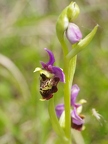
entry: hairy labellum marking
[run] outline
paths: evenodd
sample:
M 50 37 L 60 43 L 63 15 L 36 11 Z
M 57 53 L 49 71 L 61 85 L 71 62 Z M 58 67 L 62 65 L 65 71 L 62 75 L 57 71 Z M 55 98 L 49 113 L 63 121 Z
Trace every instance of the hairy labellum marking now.
M 43 99 L 46 99 L 47 100 L 51 98 L 52 96 L 53 98 L 53 93 L 57 92 L 58 91 L 57 86 L 57 85 L 60 80 L 58 77 L 47 78 L 44 74 L 39 75 L 41 76 L 40 85 L 40 94 L 42 95 Z

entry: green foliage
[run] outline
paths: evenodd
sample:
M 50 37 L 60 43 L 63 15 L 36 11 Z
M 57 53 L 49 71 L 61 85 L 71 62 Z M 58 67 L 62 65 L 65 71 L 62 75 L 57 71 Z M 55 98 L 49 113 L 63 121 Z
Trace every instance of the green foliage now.
M 62 9 L 68 5 L 71 1 L 67 0 L 61 1 L 54 1 L 48 5 L 48 0 L 45 3 L 41 0 L 33 0 L 29 1 L 21 0 L 17 1 L 13 0 L 8 1 L 6 0 L 1 0 L 0 5 L 1 9 L 0 10 L 0 143 L 3 144 L 48 144 L 52 143 L 56 144 L 60 143 L 55 134 L 51 128 L 51 124 L 49 120 L 47 105 L 47 102 L 42 102 L 38 100 L 42 97 L 39 92 L 39 81 L 38 74 L 33 73 L 35 67 L 39 67 L 40 65 L 39 60 L 47 61 L 46 57 L 46 53 L 42 53 L 44 47 L 47 47 L 53 51 L 56 57 L 56 65 L 63 66 L 60 56 L 62 55 L 60 45 L 57 39 L 55 28 L 57 18 Z M 98 6 L 96 1 L 80 1 L 76 0 L 81 9 L 81 13 L 82 13 L 76 22 L 82 30 L 83 36 L 90 32 L 95 25 L 99 24 L 100 27 L 97 34 L 89 46 L 78 55 L 77 69 L 75 74 L 74 83 L 78 84 L 81 90 L 79 96 L 86 99 L 87 103 L 84 108 L 84 110 L 86 117 L 86 127 L 82 134 L 85 144 L 106 144 L 108 140 L 108 124 L 103 120 L 105 119 L 107 122 L 108 116 L 107 112 L 108 90 L 108 40 L 107 42 L 108 36 L 108 9 L 107 0 L 104 0 L 101 2 L 98 0 Z M 104 118 L 99 122 L 92 115 L 91 110 L 94 106 L 96 109 Z M 58 98 L 62 98 L 63 91 L 61 86 L 59 86 L 59 90 L 55 97 L 55 103 L 58 104 Z

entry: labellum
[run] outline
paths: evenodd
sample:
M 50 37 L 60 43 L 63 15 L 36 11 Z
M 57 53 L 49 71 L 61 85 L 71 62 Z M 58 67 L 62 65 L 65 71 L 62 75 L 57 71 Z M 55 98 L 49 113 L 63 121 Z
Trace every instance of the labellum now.
M 83 124 L 77 124 L 73 123 L 72 118 L 71 121 L 71 127 L 74 129 L 81 131 L 83 127 Z M 81 119 L 84 119 L 85 117 L 83 115 L 79 115 Z
M 46 99 L 47 100 L 53 97 L 53 93 L 56 93 L 58 91 L 57 86 L 57 85 L 60 80 L 59 78 L 54 76 L 50 78 L 46 77 L 47 76 L 43 74 L 39 75 L 41 76 L 40 85 L 40 94 L 42 95 L 43 99 Z

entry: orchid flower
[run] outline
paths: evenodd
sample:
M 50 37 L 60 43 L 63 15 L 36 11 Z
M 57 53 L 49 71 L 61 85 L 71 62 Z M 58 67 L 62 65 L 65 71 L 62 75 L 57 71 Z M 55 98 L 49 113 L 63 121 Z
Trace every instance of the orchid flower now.
M 39 71 L 40 73 L 40 78 L 41 76 L 40 83 L 40 92 L 43 98 L 42 100 L 47 100 L 51 98 L 52 96 L 53 98 L 53 93 L 57 92 L 58 88 L 57 90 L 57 85 L 59 81 L 64 83 L 65 81 L 65 76 L 61 68 L 54 66 L 53 65 L 55 61 L 55 60 L 54 56 L 52 52 L 46 48 L 43 49 L 48 53 L 49 57 L 49 61 L 46 63 L 42 62 L 42 61 L 40 62 L 42 66 L 42 68 L 37 67 L 34 71 L 35 72 Z
M 84 116 L 82 115 L 80 115 L 82 108 L 82 103 L 83 103 L 87 102 L 85 100 L 81 100 L 80 103 L 76 103 L 76 99 L 78 94 L 80 90 L 78 86 L 76 84 L 72 86 L 71 91 L 71 103 L 70 104 L 72 108 L 70 113 L 71 119 L 71 124 L 72 128 L 76 129 L 77 130 L 82 130 L 82 129 L 84 122 Z M 56 106 L 56 109 L 55 107 L 57 117 L 60 118 L 62 115 L 65 109 L 64 108 L 64 104 L 60 104 Z

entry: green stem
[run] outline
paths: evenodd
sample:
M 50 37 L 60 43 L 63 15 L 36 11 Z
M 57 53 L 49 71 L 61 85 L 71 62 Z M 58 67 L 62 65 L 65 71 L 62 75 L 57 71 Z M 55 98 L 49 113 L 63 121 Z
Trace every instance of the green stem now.
M 72 86 L 73 78 L 74 77 L 75 71 L 76 70 L 76 61 L 77 61 L 77 55 L 76 55 L 70 60 L 70 63 L 69 63 L 69 83 L 70 83 L 70 86 Z M 71 87 L 70 87 L 71 88 Z
M 64 97 L 65 111 L 65 132 L 66 136 L 69 140 L 70 142 L 71 138 L 71 129 L 69 128 L 71 128 L 70 113 L 70 90 L 69 75 L 69 69 L 68 64 L 69 66 L 69 62 L 65 57 L 64 60 L 64 67 L 65 77 L 66 81 L 65 79 L 66 82 L 64 86 Z
M 63 130 L 60 126 L 59 122 L 56 115 L 55 110 L 54 101 L 54 97 L 49 100 L 49 104 L 48 109 L 50 118 L 53 128 L 57 134 L 60 138 L 62 143 L 64 144 L 68 144 L 68 139 L 67 139 Z
M 59 39 L 59 36 L 58 38 L 61 44 L 63 50 L 63 54 L 65 58 L 68 53 L 68 48 L 64 40 L 65 39 Z
M 70 96 L 72 83 L 75 71 L 76 65 L 76 56 L 71 59 L 71 60 L 66 57 L 68 53 L 68 48 L 64 40 L 64 38 L 60 39 L 59 37 L 59 40 L 61 44 L 63 50 L 64 60 L 64 69 L 65 77 L 66 81 L 64 87 L 64 97 L 65 113 L 65 134 L 68 140 L 68 144 L 71 144 L 71 123 L 70 110 L 71 106 L 70 108 Z
M 65 58 L 64 61 L 64 70 L 65 74 L 66 82 L 64 86 L 64 97 L 65 111 L 65 132 L 66 136 L 69 140 L 70 142 L 69 144 L 71 143 L 71 122 L 70 111 L 71 107 L 70 106 L 70 102 L 71 88 L 74 75 L 76 67 L 76 56 L 74 57 L 69 61 L 69 60 Z

